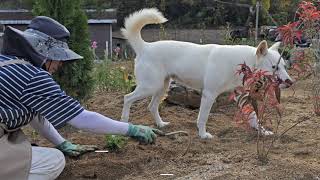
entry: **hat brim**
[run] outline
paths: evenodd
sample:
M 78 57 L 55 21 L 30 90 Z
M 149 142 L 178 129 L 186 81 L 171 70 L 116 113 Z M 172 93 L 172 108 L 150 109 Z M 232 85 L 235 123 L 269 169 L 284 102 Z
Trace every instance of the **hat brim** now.
M 20 36 L 27 41 L 36 52 L 43 56 L 48 60 L 63 61 L 68 61 L 72 60 L 83 59 L 83 57 L 73 51 L 68 47 L 67 43 L 57 40 L 45 34 L 35 30 L 29 29 L 25 30 L 27 31 L 22 31 L 15 28 L 9 26 L 8 28 L 9 28 L 14 32 L 15 32 L 17 36 Z

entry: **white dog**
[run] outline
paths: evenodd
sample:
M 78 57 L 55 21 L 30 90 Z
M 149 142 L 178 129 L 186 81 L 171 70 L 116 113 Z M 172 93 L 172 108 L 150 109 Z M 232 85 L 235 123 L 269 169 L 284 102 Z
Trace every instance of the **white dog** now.
M 172 41 L 160 41 L 149 43 L 142 40 L 140 31 L 146 24 L 157 24 L 166 22 L 168 20 L 156 9 L 151 9 L 144 9 L 134 13 L 125 19 L 125 26 L 122 30 L 123 35 L 126 37 L 136 53 L 135 66 L 135 72 L 137 87 L 132 93 L 125 95 L 124 100 L 124 105 L 121 117 L 122 121 L 128 122 L 130 110 L 132 103 L 146 97 L 152 96 L 152 100 L 148 107 L 158 127 L 163 127 L 169 123 L 162 121 L 158 109 L 159 104 L 169 85 L 171 79 L 172 79 L 192 88 L 200 90 L 202 94 L 200 110 L 197 121 L 197 125 L 200 138 L 212 138 L 212 135 L 206 131 L 206 124 L 211 107 L 218 95 L 223 92 L 234 89 L 237 86 L 241 85 L 241 77 L 235 75 L 238 65 L 244 62 L 251 67 L 255 67 L 272 72 L 275 71 L 279 78 L 286 83 L 282 86 L 288 86 L 292 84 L 291 79 L 285 69 L 285 64 L 283 59 L 278 63 L 280 56 L 278 52 L 279 42 L 268 49 L 267 41 L 262 41 L 257 48 L 248 46 L 239 45 L 235 46 L 210 44 L 206 45 L 200 45 L 188 42 Z

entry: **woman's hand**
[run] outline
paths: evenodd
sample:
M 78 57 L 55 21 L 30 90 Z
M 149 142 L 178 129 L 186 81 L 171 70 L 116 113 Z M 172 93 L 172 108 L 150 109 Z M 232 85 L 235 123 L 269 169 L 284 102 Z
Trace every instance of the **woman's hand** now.
M 149 127 L 148 126 L 138 125 L 129 124 L 129 128 L 127 134 L 127 136 L 131 137 L 139 141 L 140 143 L 145 144 L 151 144 L 155 143 L 155 142 L 157 135 L 155 134 L 160 134 L 162 133 L 160 130 Z
M 55 147 L 58 149 L 64 153 L 64 154 L 68 156 L 75 157 L 79 156 L 87 152 L 91 152 L 97 149 L 97 146 L 91 145 L 84 145 L 74 144 L 69 141 L 64 141 L 64 142 L 57 146 Z

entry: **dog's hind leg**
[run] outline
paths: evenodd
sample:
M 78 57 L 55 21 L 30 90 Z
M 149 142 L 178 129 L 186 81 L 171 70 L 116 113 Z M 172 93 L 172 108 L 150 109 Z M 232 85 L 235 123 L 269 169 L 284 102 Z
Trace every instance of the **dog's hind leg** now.
M 202 95 L 200 109 L 198 116 L 197 122 L 197 126 L 199 131 L 199 136 L 203 139 L 208 139 L 213 137 L 210 133 L 206 132 L 206 125 L 209 115 L 211 108 L 217 96 L 217 94 L 207 91 L 203 90 Z
M 157 127 L 161 128 L 169 124 L 169 122 L 163 122 L 159 114 L 159 106 L 161 102 L 161 99 L 164 95 L 165 94 L 168 87 L 170 83 L 170 79 L 168 78 L 164 81 L 164 85 L 163 88 L 158 91 L 157 92 L 157 93 L 152 96 L 152 99 L 148 107 L 157 125 Z
M 152 96 L 154 93 L 155 92 L 153 88 L 149 88 L 140 86 L 137 86 L 135 90 L 131 93 L 128 94 L 124 96 L 124 103 L 122 112 L 121 121 L 126 122 L 128 122 L 129 118 L 130 110 L 131 106 L 135 101 L 140 100 L 149 96 Z
M 146 97 L 153 96 L 159 92 L 160 90 L 163 91 L 164 84 L 163 84 L 165 80 L 165 72 L 161 71 L 162 70 L 158 68 L 154 68 L 156 67 L 153 63 L 146 60 L 149 57 L 140 57 L 140 59 L 136 60 L 135 69 L 135 73 L 137 86 L 135 90 L 131 93 L 124 96 L 124 104 L 122 113 L 121 120 L 125 122 L 128 122 L 129 118 L 130 110 L 131 105 L 136 101 L 142 99 Z M 152 73 L 150 73 L 150 70 L 152 70 Z

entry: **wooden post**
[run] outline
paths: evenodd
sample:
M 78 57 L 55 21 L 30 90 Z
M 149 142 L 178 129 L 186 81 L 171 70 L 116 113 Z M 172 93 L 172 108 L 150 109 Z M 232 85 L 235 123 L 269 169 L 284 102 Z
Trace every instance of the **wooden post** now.
M 112 59 L 113 49 L 112 36 L 113 38 L 112 33 L 112 24 L 109 25 L 109 30 L 110 44 L 109 48 L 110 54 L 110 59 Z
M 258 30 L 259 26 L 258 28 L 259 20 L 259 15 L 260 5 L 260 1 L 258 0 L 256 3 L 256 24 L 255 31 L 256 29 L 255 36 L 255 45 L 257 45 L 258 37 Z
M 107 59 L 109 56 L 109 43 L 107 40 L 105 43 L 106 48 L 105 49 L 105 58 Z M 112 55 L 112 50 L 111 53 Z M 111 56 L 110 58 L 112 58 Z

